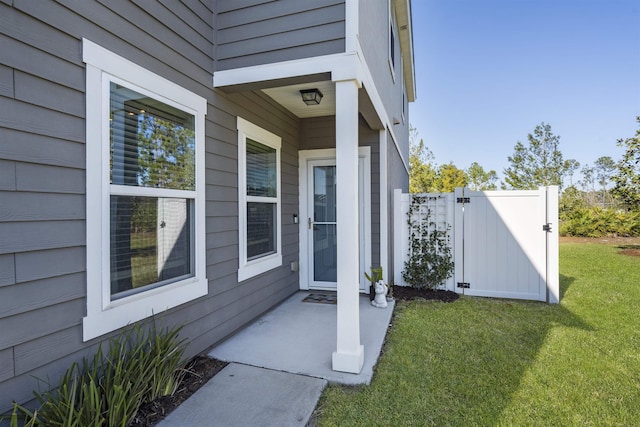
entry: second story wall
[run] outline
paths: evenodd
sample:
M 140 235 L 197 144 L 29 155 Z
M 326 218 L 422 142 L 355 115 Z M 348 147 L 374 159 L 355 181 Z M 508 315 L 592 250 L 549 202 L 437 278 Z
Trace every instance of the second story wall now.
M 258 0 L 218 0 L 216 4 L 216 70 L 224 70 L 344 52 L 345 48 L 345 11 L 344 0 L 280 0 L 276 1 Z
M 399 141 L 408 141 L 409 122 L 407 97 L 403 74 L 402 55 L 398 33 L 398 27 L 393 8 L 394 0 L 361 0 L 359 7 L 359 41 L 376 88 L 383 102 L 389 118 L 393 123 L 393 131 Z M 408 144 L 400 144 L 401 154 L 408 163 Z M 389 35 L 393 31 L 393 38 Z

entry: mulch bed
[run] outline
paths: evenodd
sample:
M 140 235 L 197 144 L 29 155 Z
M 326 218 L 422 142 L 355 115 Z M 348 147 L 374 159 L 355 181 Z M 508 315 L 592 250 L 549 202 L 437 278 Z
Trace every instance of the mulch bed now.
M 174 395 L 162 397 L 143 405 L 139 410 L 130 426 L 147 427 L 154 426 L 168 415 L 171 411 L 177 407 L 206 383 L 210 379 L 228 364 L 205 356 L 197 356 L 189 361 L 186 368 L 187 372 L 178 390 Z
M 459 295 L 455 292 L 443 290 L 432 290 L 420 289 L 403 286 L 393 286 L 393 296 L 396 300 L 405 301 L 424 299 L 425 300 L 435 300 L 445 302 L 452 302 L 458 299 Z

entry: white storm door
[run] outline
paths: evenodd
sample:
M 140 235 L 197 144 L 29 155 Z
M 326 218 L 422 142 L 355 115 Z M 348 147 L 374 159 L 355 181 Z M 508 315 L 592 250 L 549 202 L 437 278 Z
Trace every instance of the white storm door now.
M 336 216 L 336 164 L 334 159 L 308 160 L 307 165 L 307 215 L 306 222 L 308 249 L 308 289 L 335 290 L 337 285 L 337 242 L 339 238 L 337 234 L 337 225 L 339 220 Z M 365 159 L 360 156 L 359 161 L 359 240 L 360 244 L 359 253 L 359 271 L 364 272 L 366 247 L 365 242 L 365 224 L 364 205 Z M 361 278 L 360 287 L 363 291 L 365 283 Z

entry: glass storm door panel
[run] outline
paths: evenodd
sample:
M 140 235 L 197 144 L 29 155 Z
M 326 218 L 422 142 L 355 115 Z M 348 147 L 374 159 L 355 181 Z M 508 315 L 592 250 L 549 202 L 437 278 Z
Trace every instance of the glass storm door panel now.
M 310 289 L 335 290 L 337 285 L 337 244 L 338 240 L 337 229 L 336 200 L 337 180 L 336 161 L 333 159 L 309 160 L 307 164 L 307 200 L 308 260 L 308 285 Z M 359 158 L 359 215 L 360 227 L 359 231 L 360 253 L 360 270 L 364 271 L 365 234 L 364 229 L 364 158 Z M 363 275 L 360 279 L 361 290 L 366 282 Z
M 312 177 L 312 207 L 310 211 L 312 215 L 309 219 L 309 225 L 312 231 L 311 239 L 312 243 L 312 282 L 325 287 L 334 287 L 337 280 L 337 266 L 336 203 L 336 165 L 313 165 L 311 169 Z

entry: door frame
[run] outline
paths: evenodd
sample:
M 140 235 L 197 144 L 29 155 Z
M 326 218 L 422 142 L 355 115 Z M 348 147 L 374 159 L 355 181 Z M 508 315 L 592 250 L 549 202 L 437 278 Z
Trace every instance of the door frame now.
M 310 288 L 310 281 L 309 256 L 310 244 L 308 234 L 307 218 L 309 218 L 308 203 L 309 192 L 308 171 L 308 161 L 325 160 L 336 160 L 336 148 L 328 149 L 306 150 L 299 150 L 299 285 L 301 290 L 318 289 L 322 288 Z M 363 160 L 364 174 L 363 187 L 363 194 L 359 194 L 359 200 L 363 205 L 364 224 L 360 224 L 362 246 L 365 252 L 360 254 L 360 261 L 363 265 L 359 267 L 360 272 L 359 276 L 360 280 L 359 286 L 360 292 L 368 291 L 366 279 L 364 273 L 369 269 L 371 262 L 371 148 L 367 146 L 358 147 L 358 158 Z

